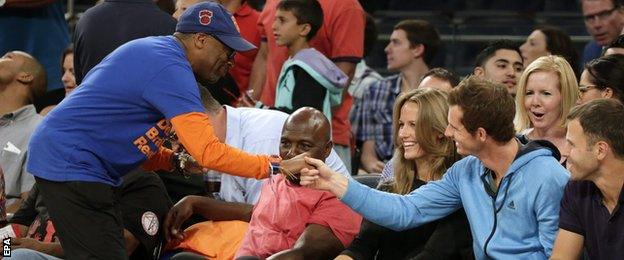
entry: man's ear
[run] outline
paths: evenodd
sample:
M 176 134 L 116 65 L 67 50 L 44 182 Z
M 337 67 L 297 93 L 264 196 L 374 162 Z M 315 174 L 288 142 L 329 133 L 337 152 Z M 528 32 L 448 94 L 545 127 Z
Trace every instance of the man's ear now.
M 414 59 L 419 58 L 423 56 L 425 51 L 425 47 L 424 44 L 416 44 L 411 50 Z
M 484 142 L 486 141 L 487 137 L 487 132 L 484 128 L 480 127 L 476 129 L 475 135 L 479 141 Z
M 476 76 L 483 77 L 485 73 L 484 74 L 484 69 L 482 67 L 478 66 L 476 66 L 473 71 L 473 74 Z
M 34 81 L 34 77 L 32 74 L 25 72 L 19 72 L 16 78 L 17 81 L 25 85 L 29 85 Z
M 201 33 L 197 33 L 193 35 L 193 44 L 195 48 L 199 49 L 203 49 L 209 36 L 205 34 Z
M 331 140 L 327 142 L 324 149 L 324 158 L 330 157 L 329 156 L 331 153 L 333 147 L 333 143 Z
M 602 141 L 598 141 L 594 146 L 594 147 L 596 154 L 596 159 L 600 160 L 604 160 L 611 148 L 606 142 Z

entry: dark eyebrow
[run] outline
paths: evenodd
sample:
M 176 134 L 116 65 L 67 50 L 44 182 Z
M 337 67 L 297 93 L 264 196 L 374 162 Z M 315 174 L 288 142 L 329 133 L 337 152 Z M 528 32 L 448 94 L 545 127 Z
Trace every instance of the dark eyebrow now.
M 502 59 L 499 59 L 495 61 L 496 63 L 499 62 L 510 63 L 508 60 L 504 59 L 500 58 Z
M 576 146 L 574 144 L 570 139 L 566 138 L 567 143 L 568 143 L 573 146 Z

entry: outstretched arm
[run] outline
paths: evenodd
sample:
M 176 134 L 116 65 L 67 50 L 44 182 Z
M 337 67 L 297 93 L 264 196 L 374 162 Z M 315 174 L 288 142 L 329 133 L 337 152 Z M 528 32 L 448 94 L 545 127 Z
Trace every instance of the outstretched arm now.
M 238 176 L 260 179 L 268 177 L 270 171 L 270 161 L 276 162 L 280 161 L 265 155 L 253 155 L 225 144 L 219 141 L 215 134 L 207 114 L 196 112 L 192 112 L 176 116 L 170 120 L 181 143 L 191 155 L 200 165 L 206 168 Z M 280 167 L 290 172 L 297 173 L 306 165 L 302 155 L 297 157 L 279 162 Z
M 461 202 L 457 185 L 457 176 L 451 172 L 445 174 L 442 180 L 429 183 L 407 195 L 400 195 L 383 192 L 372 189 L 353 180 L 335 173 L 325 165 L 322 161 L 306 157 L 306 161 L 317 169 L 311 170 L 305 169 L 301 171 L 301 185 L 312 188 L 330 191 L 344 203 L 373 223 L 395 230 L 405 230 L 444 217 L 455 211 L 461 206 Z

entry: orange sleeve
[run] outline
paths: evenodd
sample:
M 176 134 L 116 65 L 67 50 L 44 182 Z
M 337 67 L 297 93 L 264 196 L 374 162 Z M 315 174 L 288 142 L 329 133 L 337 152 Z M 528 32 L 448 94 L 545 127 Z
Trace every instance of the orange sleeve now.
M 171 156 L 173 155 L 173 151 L 162 146 L 157 153 L 148 158 L 148 160 L 143 163 L 142 168 L 147 171 L 163 170 L 172 171 L 174 168 L 171 162 Z
M 214 131 L 207 115 L 199 112 L 192 112 L 176 116 L 170 120 L 179 140 L 190 154 L 194 158 L 204 167 L 237 176 L 260 179 L 268 177 L 269 171 L 269 157 L 264 155 L 252 155 L 220 142 L 214 133 Z

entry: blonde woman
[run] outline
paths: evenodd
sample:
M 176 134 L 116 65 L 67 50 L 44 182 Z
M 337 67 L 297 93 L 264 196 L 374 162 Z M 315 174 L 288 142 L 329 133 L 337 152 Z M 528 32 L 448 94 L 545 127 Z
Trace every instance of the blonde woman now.
M 565 144 L 566 126 L 566 116 L 575 104 L 579 96 L 579 90 L 575 75 L 571 66 L 565 59 L 559 56 L 548 55 L 538 58 L 526 68 L 520 79 L 516 97 L 516 129 L 523 144 L 531 140 L 546 140 L 552 142 L 561 152 Z M 566 158 L 562 157 L 560 162 L 564 162 Z
M 443 135 L 447 124 L 448 103 L 446 93 L 435 89 L 416 89 L 400 95 L 395 103 L 393 113 L 393 138 L 395 148 L 393 158 L 386 166 L 384 180 L 378 189 L 399 194 L 407 194 L 428 182 L 440 179 L 444 173 L 459 157 L 455 152 L 453 141 Z M 471 238 L 467 220 L 462 209 L 455 213 L 438 221 L 429 223 L 419 227 L 399 232 L 388 229 L 364 220 L 359 234 L 352 243 L 337 259 L 403 259 L 416 257 L 416 259 L 460 259 L 471 255 Z

